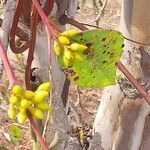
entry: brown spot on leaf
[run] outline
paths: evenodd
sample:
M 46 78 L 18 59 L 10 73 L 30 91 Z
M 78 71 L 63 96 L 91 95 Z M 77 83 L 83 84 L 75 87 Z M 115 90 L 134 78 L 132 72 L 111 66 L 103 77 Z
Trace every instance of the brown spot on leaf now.
M 114 57 L 116 53 L 117 52 L 113 51 L 110 53 L 110 58 Z
M 96 68 L 94 66 L 90 71 L 92 74 L 94 72 Z
M 79 76 L 76 76 L 73 80 L 75 81 L 79 79 Z
M 93 53 L 88 53 L 87 55 L 87 59 L 91 59 L 94 55 Z
M 123 43 L 121 47 L 123 48 L 125 45 Z
M 106 50 L 104 50 L 103 53 L 104 55 L 106 52 Z
M 78 36 L 83 36 L 83 33 L 79 33 Z
M 107 38 L 102 38 L 103 43 L 106 39 Z
M 86 43 L 86 45 L 89 49 L 93 44 L 91 43 Z
M 68 72 L 68 76 L 74 76 L 76 73 L 73 69 L 69 69 Z
M 105 64 L 103 63 L 107 63 L 107 61 L 105 59 L 102 63 Z

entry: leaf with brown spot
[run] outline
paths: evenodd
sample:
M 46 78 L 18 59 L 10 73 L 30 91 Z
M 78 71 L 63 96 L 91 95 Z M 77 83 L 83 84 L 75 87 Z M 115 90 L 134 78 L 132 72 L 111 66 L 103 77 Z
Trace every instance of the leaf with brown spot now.
M 71 42 L 75 42 L 83 44 L 87 46 L 88 48 L 87 50 L 80 54 L 83 59 L 83 61 L 78 61 L 72 62 L 71 66 L 66 70 L 69 70 L 65 73 L 67 74 L 69 79 L 79 86 L 84 87 L 100 87 L 115 84 L 116 78 L 116 72 L 115 63 L 120 59 L 123 49 L 122 51 L 123 45 L 123 37 L 121 33 L 117 31 L 111 30 L 97 29 L 95 30 L 91 30 L 82 32 L 72 37 Z M 62 56 L 59 56 L 59 62 L 61 67 L 63 68 L 62 61 Z M 70 70 L 73 71 L 73 72 L 68 71 Z

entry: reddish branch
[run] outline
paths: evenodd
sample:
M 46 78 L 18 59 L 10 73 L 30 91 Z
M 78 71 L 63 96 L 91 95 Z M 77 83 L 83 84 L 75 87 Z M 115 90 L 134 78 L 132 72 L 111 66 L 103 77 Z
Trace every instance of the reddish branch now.
M 39 4 L 38 1 L 35 1 L 36 7 L 37 8 L 35 9 L 34 5 L 33 5 L 30 17 L 30 29 L 31 31 L 30 40 L 29 40 L 23 45 L 19 47 L 16 47 L 15 42 L 15 36 L 17 31 L 17 27 L 22 10 L 23 6 L 23 0 L 18 0 L 18 1 L 15 14 L 13 24 L 12 22 L 12 26 L 10 34 L 10 46 L 13 52 L 16 53 L 20 53 L 24 52 L 28 47 L 29 49 L 29 50 L 27 62 L 26 71 L 25 75 L 26 89 L 30 89 L 31 68 L 31 67 L 33 59 L 35 45 L 36 39 L 36 33 L 37 25 L 37 21 L 40 21 L 40 19 L 38 19 L 38 16 L 36 9 L 40 12 L 39 14 L 43 14 L 39 16 L 43 19 L 42 20 L 46 27 L 48 37 L 49 41 L 52 33 L 52 36 L 56 36 L 55 32 L 52 30 L 57 30 L 55 31 L 60 32 L 61 31 L 59 27 L 58 27 L 51 21 L 48 18 L 45 14 L 46 12 L 47 16 L 51 11 L 53 7 L 54 1 L 52 0 L 47 0 L 45 5 L 44 10 L 45 12 L 42 11 L 42 9 Z M 39 130 L 34 121 L 32 117 L 28 111 L 28 119 L 29 119 L 33 130 L 37 137 L 37 138 L 39 141 L 44 150 L 48 150 L 48 146 L 42 137 L 42 135 Z M 11 82 L 15 77 L 13 77 L 13 71 L 11 69 L 11 67 L 7 61 L 5 63 L 5 59 L 4 60 L 4 64 L 7 66 L 5 67 L 9 66 L 6 69 L 8 73 L 8 78 L 9 76 Z M 51 24 L 52 28 L 51 30 L 50 26 Z M 6 56 L 3 58 L 8 58 Z M 9 72 L 12 71 L 11 73 L 11 75 Z M 7 55 L 5 53 L 3 54 Z M 48 6 L 50 5 L 51 7 Z M 44 15 L 44 20 L 43 18 Z M 50 44 L 50 41 L 49 42 Z
M 13 21 L 10 33 L 10 37 L 9 42 L 11 50 L 15 53 L 21 53 L 25 51 L 25 50 L 29 48 L 29 46 L 30 42 L 28 41 L 24 43 L 24 44 L 19 47 L 16 46 L 15 42 L 15 38 L 17 27 L 19 21 L 19 17 L 20 17 L 24 1 L 25 0 L 18 0 L 17 3 L 17 5 L 14 17 L 14 21 Z
M 38 15 L 36 10 L 34 6 L 32 6 L 32 8 L 30 18 L 30 28 L 31 32 L 30 39 L 30 43 L 28 55 L 26 67 L 25 76 L 26 89 L 31 89 L 30 80 L 31 82 L 31 68 L 32 62 L 34 58 L 34 52 L 36 40 L 37 23 Z
M 35 123 L 34 120 L 31 115 L 29 111 L 27 111 L 28 118 L 32 127 L 32 128 L 34 132 L 37 137 L 38 140 L 42 147 L 42 150 L 48 150 L 48 146 L 45 141 L 42 137 L 42 135 L 39 129 Z
M 132 75 L 125 67 L 120 61 L 116 63 L 116 65 L 128 79 L 135 87 L 139 92 L 141 95 L 148 103 L 150 106 L 150 97 L 146 91 L 144 89 L 137 81 Z
M 17 5 L 14 17 L 14 21 L 13 21 L 10 33 L 10 46 L 13 52 L 16 53 L 21 53 L 25 51 L 25 50 L 29 48 L 30 43 L 29 39 L 27 40 L 28 37 L 24 35 L 27 35 L 25 34 L 24 33 L 24 32 L 17 27 L 19 22 L 19 18 L 21 14 L 23 9 L 22 9 L 24 4 L 24 0 L 18 0 L 17 3 Z M 43 9 L 44 13 L 47 15 L 49 15 L 52 10 L 54 4 L 54 0 L 47 0 Z M 20 37 L 22 38 L 20 39 L 25 39 L 26 42 L 25 42 L 19 47 L 16 46 L 15 41 L 15 35 L 19 36 Z M 39 23 L 40 19 L 40 17 L 38 20 Z M 30 7 L 29 5 L 28 7 Z M 23 32 L 23 35 L 22 34 Z

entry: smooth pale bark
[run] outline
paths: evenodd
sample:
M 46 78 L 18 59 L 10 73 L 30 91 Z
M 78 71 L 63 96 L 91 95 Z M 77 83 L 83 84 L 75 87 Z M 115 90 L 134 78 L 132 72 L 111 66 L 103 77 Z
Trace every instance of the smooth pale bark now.
M 16 5 L 16 0 L 7 0 L 6 5 L 4 9 L 3 19 L 2 26 L 0 32 L 0 39 L 3 45 L 5 51 L 7 51 L 8 47 L 10 27 L 12 23 L 15 9 Z M 0 61 L 0 81 L 3 73 L 3 64 L 1 60 Z
M 65 79 L 65 77 L 58 65 L 56 57 L 53 53 L 53 50 L 51 50 L 52 54 L 52 62 L 51 67 L 52 69 L 51 76 L 53 88 L 52 93 L 52 113 L 48 119 L 48 122 L 46 130 L 46 139 L 49 144 L 53 141 L 55 134 L 55 132 L 59 135 L 57 141 L 58 139 L 58 141 L 57 146 L 61 148 L 57 148 L 59 149 L 65 147 L 66 143 L 63 143 L 63 145 L 58 146 L 60 145 L 58 143 L 62 143 L 63 139 L 64 140 L 66 141 L 68 140 L 67 135 L 68 127 L 67 118 L 65 113 L 65 109 L 62 102 L 61 95 L 62 92 Z M 42 82 L 50 80 L 49 79 L 49 61 L 47 47 L 47 37 L 44 31 L 41 30 L 37 35 L 37 38 L 35 50 L 36 50 L 32 67 L 39 68 L 35 70 L 34 74 L 39 77 Z
M 150 44 L 150 16 L 148 12 L 148 11 L 150 8 L 150 1 L 148 0 L 133 0 L 134 3 L 133 8 L 134 14 L 132 16 L 132 26 L 131 28 L 132 32 L 132 36 L 134 40 L 139 41 L 143 43 Z
M 89 150 L 96 150 L 100 149 L 109 150 L 113 149 L 114 150 L 136 150 L 140 149 L 141 144 L 143 136 L 142 136 L 144 128 L 146 116 L 149 114 L 149 106 L 144 102 L 140 100 L 133 101 L 133 100 L 124 97 L 121 97 L 121 90 L 116 85 L 114 86 L 106 87 L 103 92 L 100 99 L 101 102 L 97 112 L 95 121 L 94 122 L 94 134 L 92 142 Z M 130 31 L 134 32 L 132 27 L 131 29 L 132 24 L 136 25 L 137 21 L 133 16 L 134 10 L 137 14 L 136 8 L 132 9 L 133 1 L 129 0 L 123 0 L 122 3 L 120 27 L 120 31 L 122 32 L 125 37 L 132 38 L 131 35 L 135 34 Z M 139 63 L 139 50 L 133 50 L 134 44 L 129 41 L 125 41 L 125 46 L 123 55 L 120 61 L 125 65 L 135 78 L 141 76 L 141 71 Z M 141 42 L 146 42 L 144 35 L 143 37 L 139 37 Z M 144 5 L 139 5 L 141 12 L 144 8 L 141 7 Z M 145 136 L 146 138 L 150 138 L 146 133 Z M 142 23 L 148 24 L 148 20 Z M 137 30 L 142 29 L 142 25 Z M 125 99 L 121 102 L 122 98 Z M 137 36 L 135 40 L 139 38 Z M 146 150 L 145 148 L 141 150 Z M 139 0 L 141 3 L 143 2 Z M 95 137 L 97 137 L 96 139 L 95 141 Z M 145 28 L 144 31 L 145 33 Z
M 45 31 L 43 30 L 43 26 L 39 26 L 39 31 L 37 35 L 37 38 L 35 50 L 36 49 L 32 68 L 33 67 L 37 68 L 39 69 L 35 70 L 35 74 L 39 76 L 41 81 L 43 82 L 49 80 L 49 76 L 51 78 L 52 84 L 52 93 L 51 91 L 52 97 L 52 113 L 48 119 L 46 131 L 45 136 L 46 134 L 46 140 L 50 145 L 50 149 L 55 148 L 53 149 L 62 150 L 66 148 L 69 150 L 73 149 L 74 146 L 79 146 L 77 142 L 73 142 L 71 138 L 69 141 L 69 137 L 67 134 L 68 130 L 69 132 L 69 127 L 66 114 L 66 111 L 63 105 L 61 96 L 64 85 L 65 79 L 66 78 L 64 74 L 60 68 L 58 64 L 56 56 L 53 51 L 53 39 L 51 42 L 52 63 L 53 64 L 50 64 L 48 54 L 47 47 L 48 49 L 47 41 L 47 37 Z M 69 4 L 68 12 L 71 17 L 74 17 L 76 10 L 77 2 L 76 0 L 74 1 L 70 1 Z M 57 7 L 55 4 L 52 14 L 55 16 L 57 11 Z M 51 76 L 49 70 L 51 66 Z M 66 27 L 62 26 L 61 26 L 63 30 Z M 72 7 L 74 3 L 75 5 L 76 6 Z

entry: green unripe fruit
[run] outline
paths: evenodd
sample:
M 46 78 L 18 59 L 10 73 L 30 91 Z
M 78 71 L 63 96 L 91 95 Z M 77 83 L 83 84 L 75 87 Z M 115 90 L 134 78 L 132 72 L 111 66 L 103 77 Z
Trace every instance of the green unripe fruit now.
M 13 120 L 14 119 L 16 118 L 16 112 L 15 108 L 11 107 L 8 109 L 8 117 Z
M 21 86 L 19 85 L 14 85 L 12 89 L 12 93 L 17 96 L 22 96 L 23 94 L 23 90 Z
M 33 91 L 28 90 L 27 89 L 24 93 L 25 98 L 28 99 L 32 100 L 33 99 L 35 94 L 34 93 Z
M 42 84 L 38 87 L 37 91 L 41 91 L 46 90 L 44 91 L 49 91 L 51 87 L 51 83 L 50 82 L 46 82 Z
M 41 110 L 46 111 L 50 109 L 48 104 L 44 102 L 41 103 L 36 106 L 36 107 Z
M 55 41 L 54 44 L 54 50 L 56 54 L 56 55 L 60 55 L 62 51 L 62 50 L 58 43 Z
M 65 48 L 64 51 L 64 57 L 68 59 L 74 58 L 73 57 L 73 55 L 71 51 L 67 48 Z
M 82 52 L 86 50 L 87 48 L 88 47 L 82 44 L 76 43 L 74 43 L 70 45 L 70 49 L 73 51 Z
M 40 109 L 33 107 L 31 109 L 31 106 L 29 110 L 32 115 L 35 119 L 43 119 L 44 116 L 42 111 Z
M 17 97 L 13 95 L 12 95 L 9 100 L 10 104 L 14 105 L 18 103 L 19 101 Z
M 25 99 L 22 99 L 20 103 L 20 106 L 25 109 L 29 108 L 32 103 L 29 101 Z
M 69 29 L 71 30 L 67 30 L 60 34 L 66 36 L 67 37 L 71 37 L 77 34 L 78 32 L 78 31 L 74 29 Z
M 61 43 L 59 44 L 66 45 L 70 44 L 70 42 L 68 38 L 64 36 L 59 36 L 58 39 L 58 41 Z
M 23 113 L 19 112 L 17 117 L 18 123 L 23 124 L 24 124 L 25 120 L 26 122 L 27 117 L 26 113 Z
M 36 103 L 40 103 L 44 101 L 44 99 L 46 99 L 49 95 L 50 94 L 46 91 L 37 91 L 35 94 L 35 96 L 33 102 Z

